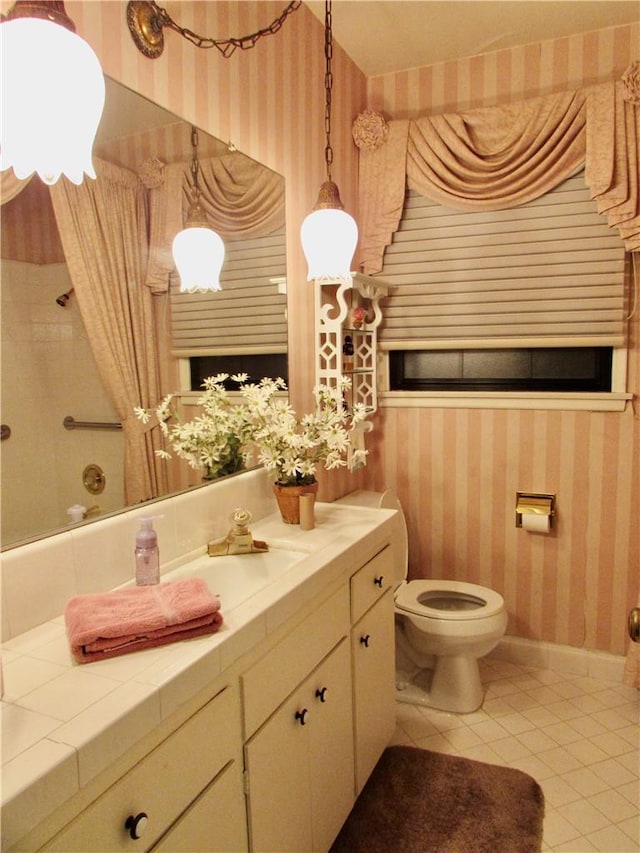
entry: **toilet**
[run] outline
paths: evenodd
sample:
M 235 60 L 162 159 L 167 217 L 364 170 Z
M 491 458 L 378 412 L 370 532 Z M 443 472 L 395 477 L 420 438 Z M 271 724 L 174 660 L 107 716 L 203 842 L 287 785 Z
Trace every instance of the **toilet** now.
M 393 490 L 378 492 L 359 490 L 338 500 L 342 504 L 399 510 L 397 538 L 399 542 L 395 583 L 396 657 L 397 700 L 456 713 L 471 713 L 482 705 L 484 694 L 479 672 L 478 660 L 493 650 L 505 633 L 507 622 L 507 613 L 502 596 L 493 590 L 471 583 L 456 581 L 418 579 L 407 581 L 408 549 L 406 524 L 400 503 Z

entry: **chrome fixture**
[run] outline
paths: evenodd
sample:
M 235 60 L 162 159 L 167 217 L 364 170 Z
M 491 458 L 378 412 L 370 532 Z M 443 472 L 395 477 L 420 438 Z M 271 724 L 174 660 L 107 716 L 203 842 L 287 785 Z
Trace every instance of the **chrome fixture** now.
M 66 307 L 67 304 L 75 288 L 71 288 L 68 292 L 64 293 L 56 298 L 56 303 L 61 307 Z
M 83 484 L 86 490 L 92 494 L 99 494 L 103 492 L 106 484 L 106 476 L 100 466 L 96 464 L 90 464 L 85 467 L 82 474 Z M 98 507 L 93 507 L 85 512 L 85 518 L 92 511 L 97 514 L 95 511 L 101 509 Z

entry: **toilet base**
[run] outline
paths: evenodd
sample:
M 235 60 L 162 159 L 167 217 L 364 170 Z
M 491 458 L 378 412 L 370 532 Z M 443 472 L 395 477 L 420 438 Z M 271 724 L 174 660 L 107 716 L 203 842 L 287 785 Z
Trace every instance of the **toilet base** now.
M 481 707 L 484 697 L 484 690 L 481 683 L 477 659 L 464 656 L 437 657 L 434 670 L 417 668 L 410 672 L 403 670 L 396 670 L 396 697 L 399 702 L 420 705 L 454 713 L 472 713 Z

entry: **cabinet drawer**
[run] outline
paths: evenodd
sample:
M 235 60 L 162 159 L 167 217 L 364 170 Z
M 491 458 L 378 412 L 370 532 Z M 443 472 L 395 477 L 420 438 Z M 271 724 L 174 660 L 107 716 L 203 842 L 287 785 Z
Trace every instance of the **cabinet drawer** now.
M 349 631 L 349 608 L 348 593 L 346 587 L 336 593 L 241 677 L 245 712 L 245 738 L 250 737 L 269 716 Z
M 152 853 L 229 853 L 229 851 L 243 851 L 248 850 L 245 801 L 240 763 L 234 760 L 228 764 L 198 798 L 194 804 L 182 815 L 154 848 Z
M 237 756 L 240 743 L 238 698 L 236 690 L 228 686 L 216 696 L 135 766 L 55 837 L 44 849 L 69 852 L 76 851 L 147 851 L 207 785 L 229 760 Z M 136 816 L 143 812 L 148 816 L 148 823 L 141 838 L 134 840 L 124 826 L 128 816 Z
M 351 589 L 351 620 L 354 624 L 392 584 L 393 572 L 393 550 L 391 546 L 387 546 L 360 569 L 357 573 L 352 576 L 350 581 Z

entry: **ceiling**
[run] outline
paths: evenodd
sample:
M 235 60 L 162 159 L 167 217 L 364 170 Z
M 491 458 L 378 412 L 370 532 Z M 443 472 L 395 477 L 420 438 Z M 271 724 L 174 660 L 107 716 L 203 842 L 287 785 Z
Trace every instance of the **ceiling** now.
M 332 36 L 349 55 L 367 77 L 475 55 L 496 50 L 632 22 L 640 20 L 640 2 L 635 0 L 481 0 L 332 0 Z M 304 0 L 313 13 L 324 23 L 325 4 L 322 0 Z

